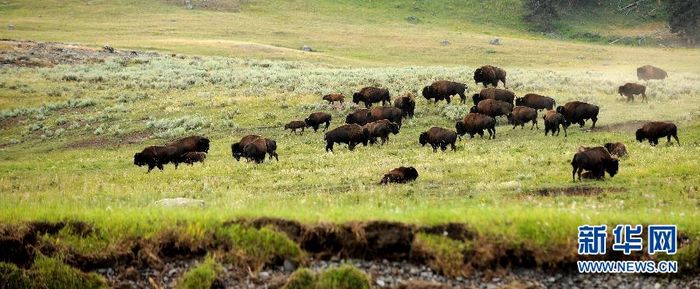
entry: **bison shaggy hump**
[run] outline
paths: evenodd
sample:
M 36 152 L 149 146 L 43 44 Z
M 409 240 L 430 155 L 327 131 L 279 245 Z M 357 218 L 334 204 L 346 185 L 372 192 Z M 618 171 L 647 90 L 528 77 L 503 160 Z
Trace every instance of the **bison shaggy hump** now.
M 590 171 L 594 178 L 601 179 L 604 177 L 604 173 L 607 171 L 611 178 L 616 175 L 619 169 L 619 160 L 611 156 L 607 149 L 603 147 L 594 147 L 592 148 L 586 148 L 576 153 L 572 159 L 571 164 L 573 169 L 572 174 L 572 179 L 576 181 L 576 174 L 578 174 L 578 179 L 581 180 L 581 173 L 585 170 Z
M 443 152 L 447 149 L 447 145 L 450 145 L 452 150 L 456 152 L 457 133 L 451 130 L 443 128 L 437 127 L 432 127 L 427 131 L 420 134 L 419 139 L 419 143 L 423 146 L 430 144 L 434 152 L 437 152 L 437 148 L 440 147 Z
M 419 176 L 417 170 L 413 167 L 403 167 L 403 166 L 394 169 L 385 174 L 381 180 L 379 184 L 398 183 L 405 183 L 416 180 Z
M 537 121 L 537 110 L 529 107 L 522 106 L 518 106 L 513 109 L 511 113 L 507 115 L 508 122 L 513 125 L 513 130 L 517 125 L 521 125 L 521 129 L 524 128 L 525 123 L 532 122 L 531 131 L 535 126 L 539 129 Z
M 638 80 L 642 80 L 659 79 L 664 79 L 668 76 L 667 72 L 660 68 L 649 65 L 646 65 L 641 67 L 637 68 L 637 72 Z
M 480 91 L 480 93 L 472 95 L 472 99 L 475 106 L 481 101 L 487 99 L 493 99 L 498 100 L 512 104 L 515 98 L 515 94 L 511 91 L 503 89 L 493 88 L 485 88 Z
M 470 113 L 461 121 L 456 122 L 455 126 L 456 130 L 459 135 L 469 134 L 472 139 L 477 132 L 483 139 L 484 130 L 487 130 L 489 134 L 489 139 L 496 138 L 496 132 L 495 128 L 496 122 L 494 118 L 487 115 L 482 114 L 478 113 Z
M 634 95 L 641 95 L 642 97 L 642 101 L 646 101 L 647 100 L 645 92 L 646 90 L 646 86 L 634 83 L 626 83 L 626 84 L 618 87 L 618 92 L 621 96 L 625 96 L 627 99 L 627 101 L 634 101 Z
M 398 97 L 394 102 L 394 106 L 402 111 L 402 116 L 405 117 L 411 117 L 411 119 L 414 115 L 415 108 L 416 104 L 414 99 L 412 97 L 408 96 Z
M 515 106 L 526 106 L 531 108 L 540 110 L 542 109 L 553 110 L 556 103 L 554 99 L 550 97 L 540 95 L 531 93 L 515 99 Z
M 207 153 L 209 149 L 210 143 L 210 139 L 200 136 L 190 136 L 172 142 L 166 145 L 176 147 L 178 151 L 177 152 L 179 156 L 187 152 L 203 152 Z
M 486 65 L 476 69 L 474 73 L 474 77 L 475 83 L 482 83 L 485 88 L 488 84 L 492 84 L 495 88 L 497 86 L 499 81 L 503 82 L 504 87 L 506 87 L 506 71 L 500 68 L 490 65 Z
M 592 128 L 595 128 L 595 125 L 598 119 L 599 108 L 598 106 L 578 101 L 567 102 L 564 106 L 558 106 L 556 111 L 560 113 L 565 117 L 568 122 L 572 124 L 577 123 L 582 127 L 584 126 L 587 119 L 592 119 Z
M 332 93 L 325 95 L 321 98 L 326 101 L 330 104 L 335 103 L 333 102 L 338 102 L 342 104 L 344 101 L 344 95 L 341 93 Z
M 667 137 L 667 140 L 670 144 L 672 136 L 676 141 L 678 145 L 680 145 L 679 140 L 677 136 L 677 127 L 674 123 L 668 122 L 648 122 L 641 128 L 636 131 L 636 137 L 637 141 L 641 142 L 646 139 L 647 139 L 652 146 L 658 145 L 658 139 L 660 138 Z
M 513 106 L 512 104 L 505 102 L 493 99 L 486 99 L 481 101 L 470 109 L 470 113 L 481 113 L 495 118 L 495 117 L 508 114 L 512 112 Z
M 153 168 L 158 167 L 158 169 L 163 170 L 163 165 L 173 161 L 177 161 L 179 155 L 177 153 L 177 148 L 170 146 L 149 146 L 142 150 L 141 152 L 134 155 L 134 164 L 140 167 L 146 165 L 148 166 L 148 174 Z
M 373 103 L 377 103 L 381 102 L 383 106 L 387 103 L 390 103 L 390 99 L 389 90 L 375 87 L 363 87 L 360 91 L 353 94 L 353 102 L 357 104 L 360 102 L 363 102 L 367 108 L 371 107 Z
M 425 86 L 422 91 L 422 95 L 428 100 L 433 99 L 436 104 L 439 100 L 446 100 L 447 104 L 451 102 L 451 97 L 458 94 L 461 100 L 460 103 L 465 103 L 466 101 L 465 91 L 467 90 L 467 85 L 462 83 L 455 82 L 443 80 L 438 81 L 434 82 L 429 86 Z
M 354 150 L 355 146 L 361 142 L 365 147 L 367 145 L 370 135 L 368 129 L 363 127 L 356 124 L 347 124 L 336 128 L 330 131 L 325 134 L 324 139 L 326 142 L 326 152 L 333 152 L 334 143 L 343 143 L 347 144 L 350 151 Z
M 329 114 L 324 112 L 314 112 L 309 115 L 304 121 L 305 122 L 307 126 L 309 126 L 313 128 L 315 133 L 317 131 L 320 125 L 325 123 L 325 126 L 324 131 L 328 128 L 333 117 Z

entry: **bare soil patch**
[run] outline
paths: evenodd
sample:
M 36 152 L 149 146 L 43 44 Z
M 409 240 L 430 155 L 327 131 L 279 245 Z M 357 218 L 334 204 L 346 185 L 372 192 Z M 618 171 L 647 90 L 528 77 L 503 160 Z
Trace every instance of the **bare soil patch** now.
M 585 186 L 578 186 L 576 187 L 548 188 L 542 188 L 534 192 L 537 196 L 593 196 L 598 195 L 604 192 L 623 192 L 627 190 L 623 188 L 605 188 Z
M 144 53 L 140 52 L 123 50 L 93 49 L 82 46 L 53 42 L 20 41 L 7 39 L 2 39 L 0 42 L 0 67 L 51 67 L 61 64 L 79 64 L 100 63 L 111 57 L 132 58 Z M 155 55 L 155 53 L 147 53 L 150 55 Z
M 633 132 L 640 128 L 649 121 L 647 120 L 636 120 L 632 121 L 628 121 L 619 123 L 610 124 L 601 126 L 597 126 L 594 130 L 593 128 L 592 131 L 597 131 L 620 132 Z

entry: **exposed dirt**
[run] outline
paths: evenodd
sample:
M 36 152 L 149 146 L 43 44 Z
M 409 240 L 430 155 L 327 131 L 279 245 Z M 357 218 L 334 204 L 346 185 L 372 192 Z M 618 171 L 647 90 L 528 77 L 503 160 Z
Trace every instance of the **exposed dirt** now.
M 541 196 L 593 196 L 598 195 L 604 192 L 611 192 L 613 193 L 624 192 L 627 190 L 623 188 L 605 188 L 585 186 L 579 186 L 575 187 L 553 188 L 542 188 L 536 191 L 535 194 Z
M 632 121 L 628 121 L 619 123 L 610 124 L 601 126 L 597 126 L 594 130 L 593 128 L 592 131 L 598 131 L 621 132 L 633 132 L 640 128 L 649 121 L 645 120 L 636 120 Z

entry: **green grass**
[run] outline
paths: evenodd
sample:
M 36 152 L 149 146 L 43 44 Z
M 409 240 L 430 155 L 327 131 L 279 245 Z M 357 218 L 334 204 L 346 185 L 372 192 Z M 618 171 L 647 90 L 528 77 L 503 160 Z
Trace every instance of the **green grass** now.
M 370 279 L 365 273 L 350 265 L 344 265 L 340 267 L 328 269 L 321 273 L 318 277 L 315 288 L 318 289 L 369 289 L 371 285 Z
M 223 269 L 223 267 L 213 258 L 208 256 L 202 263 L 191 269 L 183 275 L 181 280 L 178 284 L 177 288 L 182 289 L 210 289 Z

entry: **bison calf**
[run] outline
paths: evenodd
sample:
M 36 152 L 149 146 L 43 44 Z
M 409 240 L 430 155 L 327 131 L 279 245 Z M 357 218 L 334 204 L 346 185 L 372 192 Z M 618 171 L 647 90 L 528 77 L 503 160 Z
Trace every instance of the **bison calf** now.
M 404 183 L 416 180 L 419 176 L 417 170 L 413 167 L 400 167 L 392 170 L 385 174 L 381 180 L 379 184 L 398 183 Z
M 363 126 L 365 128 L 369 131 L 369 135 L 370 139 L 369 140 L 370 144 L 375 144 L 377 138 L 381 138 L 381 145 L 385 144 L 389 139 L 389 135 L 393 133 L 394 134 L 399 134 L 399 126 L 395 123 L 385 119 L 369 123 Z
M 323 112 L 314 112 L 309 115 L 304 121 L 307 124 L 305 125 L 313 128 L 314 132 L 316 132 L 321 124 L 325 124 L 324 131 L 328 129 L 329 126 L 332 119 L 332 117 L 330 114 Z
M 454 152 L 456 149 L 457 133 L 448 129 L 437 127 L 432 127 L 427 131 L 420 134 L 419 139 L 419 143 L 423 146 L 430 144 L 434 152 L 437 152 L 437 148 L 440 147 L 443 152 L 447 149 L 448 144 Z
M 285 131 L 286 130 L 289 129 L 292 133 L 296 133 L 296 130 L 301 129 L 300 134 L 304 132 L 304 130 L 307 125 L 305 121 L 292 121 L 288 123 L 284 126 Z
M 336 128 L 330 131 L 325 134 L 324 139 L 326 142 L 326 152 L 333 152 L 333 147 L 335 143 L 343 143 L 347 144 L 350 151 L 354 150 L 355 146 L 361 142 L 366 147 L 370 137 L 368 129 L 363 127 L 356 124 L 347 124 Z
M 496 123 L 495 119 L 487 115 L 482 114 L 478 113 L 469 113 L 462 121 L 458 121 L 455 126 L 456 130 L 459 135 L 469 134 L 472 139 L 475 134 L 479 134 L 482 139 L 484 135 L 484 130 L 487 130 L 489 134 L 489 139 L 495 139 L 496 135 L 495 125 Z
M 573 169 L 572 174 L 572 179 L 576 181 L 576 174 L 578 174 L 578 179 L 581 180 L 581 173 L 585 170 L 590 171 L 593 177 L 597 179 L 603 179 L 606 171 L 612 178 L 616 175 L 619 169 L 619 160 L 611 156 L 607 149 L 600 147 L 591 148 L 585 149 L 576 153 L 572 159 L 571 164 Z
M 148 166 L 147 174 L 154 168 L 156 167 L 161 170 L 165 168 L 162 166 L 172 161 L 177 162 L 177 148 L 170 146 L 149 146 L 140 152 L 134 155 L 134 164 L 140 167 L 146 165 Z
M 621 96 L 625 96 L 626 97 L 628 102 L 630 101 L 634 101 L 634 95 L 641 95 L 642 97 L 642 101 L 647 101 L 646 95 L 645 93 L 646 87 L 643 85 L 638 84 L 634 83 L 626 83 L 626 84 L 618 87 L 618 92 Z
M 197 162 L 199 162 L 203 163 L 207 156 L 207 154 L 203 152 L 190 152 L 183 154 L 181 157 L 182 162 L 186 164 L 192 165 Z
M 532 122 L 531 131 L 535 127 L 539 128 L 537 122 L 537 111 L 533 108 L 521 106 L 516 106 L 510 114 L 507 115 L 508 120 L 509 124 L 513 125 L 514 130 L 516 126 L 520 125 L 523 130 L 526 122 Z
M 335 102 L 339 102 L 341 105 L 344 101 L 344 95 L 340 93 L 333 93 L 325 95 L 324 95 L 322 99 L 326 101 L 330 104 L 332 104 Z
M 353 101 L 355 104 L 359 104 L 359 102 L 363 102 L 367 108 L 371 107 L 373 103 L 377 103 L 381 102 L 383 106 L 387 103 L 390 103 L 390 99 L 389 90 L 375 87 L 363 87 L 360 91 L 353 94 Z
M 675 124 L 670 122 L 648 122 L 641 128 L 636 131 L 636 137 L 637 141 L 641 142 L 646 139 L 647 139 L 652 146 L 658 145 L 658 139 L 661 138 L 666 137 L 668 142 L 671 143 L 671 136 L 675 139 L 678 145 L 680 145 L 679 140 L 677 136 L 677 128 Z
M 553 110 L 548 110 L 543 117 L 545 126 L 545 137 L 551 131 L 553 137 L 555 132 L 557 137 L 560 132 L 560 125 L 565 133 L 565 137 L 567 137 L 567 130 L 569 123 L 563 115 Z

